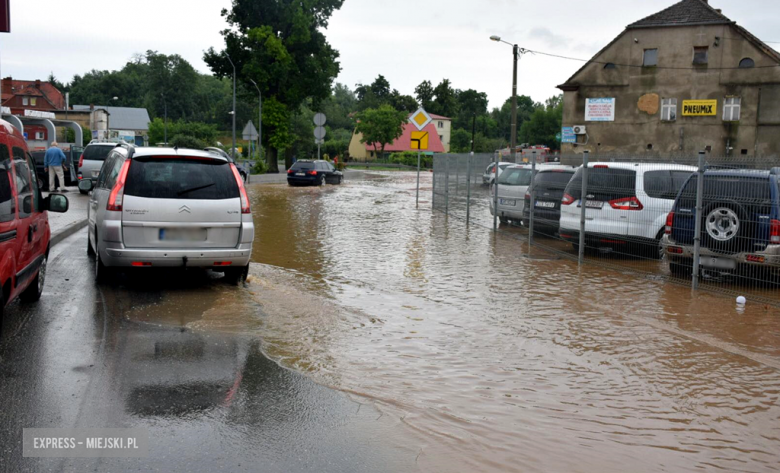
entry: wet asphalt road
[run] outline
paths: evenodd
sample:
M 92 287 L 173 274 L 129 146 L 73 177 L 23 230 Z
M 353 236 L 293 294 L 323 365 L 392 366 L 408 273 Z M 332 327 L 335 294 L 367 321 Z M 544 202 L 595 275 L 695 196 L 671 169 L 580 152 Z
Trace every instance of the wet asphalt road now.
M 121 278 L 112 287 L 98 287 L 93 283 L 92 262 L 85 252 L 86 233 L 84 229 L 51 250 L 45 293 L 40 303 L 29 305 L 14 303 L 6 311 L 0 349 L 0 472 L 78 471 L 206 471 L 415 471 L 416 451 L 404 445 L 400 426 L 369 405 L 361 405 L 344 394 L 321 386 L 296 373 L 279 366 L 262 355 L 262 340 L 239 334 L 201 332 L 164 324 L 134 322 L 124 316 L 128 310 L 148 307 L 156 313 L 205 310 L 230 297 L 242 297 L 243 288 L 229 288 L 207 273 L 165 273 L 152 278 Z M 34 427 L 137 427 L 149 429 L 150 457 L 142 459 L 47 459 L 22 457 L 22 429 Z M 193 291 L 204 295 L 183 307 L 172 301 Z

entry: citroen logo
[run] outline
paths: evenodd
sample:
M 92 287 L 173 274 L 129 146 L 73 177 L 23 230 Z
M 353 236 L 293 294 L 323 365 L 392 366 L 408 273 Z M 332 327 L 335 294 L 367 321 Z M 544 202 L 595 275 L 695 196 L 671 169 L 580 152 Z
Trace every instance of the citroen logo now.
M 183 212 L 190 213 L 191 213 L 191 211 L 189 207 L 185 205 L 179 209 L 179 213 L 185 213 Z

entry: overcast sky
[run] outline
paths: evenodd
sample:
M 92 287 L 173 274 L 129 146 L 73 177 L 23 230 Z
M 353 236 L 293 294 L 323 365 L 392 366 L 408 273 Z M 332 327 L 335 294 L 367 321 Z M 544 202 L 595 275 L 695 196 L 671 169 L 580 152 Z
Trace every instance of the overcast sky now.
M 342 71 L 338 79 L 352 88 L 358 83 L 370 83 L 380 73 L 401 93 L 413 95 L 415 86 L 427 78 L 435 85 L 443 78 L 449 78 L 455 88 L 487 91 L 491 107 L 500 105 L 511 93 L 512 47 L 488 41 L 493 33 L 529 49 L 584 58 L 589 58 L 620 33 L 627 24 L 674 4 L 674 0 L 345 0 L 341 10 L 333 15 L 326 35 L 333 46 L 340 51 Z M 114 0 L 41 0 L 11 0 L 12 34 L 0 34 L 1 75 L 22 79 L 45 79 L 51 71 L 63 82 L 92 69 L 107 70 L 120 69 L 133 55 L 150 49 L 169 54 L 180 54 L 202 72 L 209 72 L 201 57 L 209 46 L 222 47 L 221 29 L 226 27 L 219 10 L 230 5 L 230 0 L 135 0 L 127 3 Z M 519 92 L 540 101 L 559 92 L 555 86 L 565 81 L 582 63 L 526 54 L 520 62 Z M 710 0 L 711 4 L 763 40 L 780 41 L 776 23 L 780 15 L 779 0 Z

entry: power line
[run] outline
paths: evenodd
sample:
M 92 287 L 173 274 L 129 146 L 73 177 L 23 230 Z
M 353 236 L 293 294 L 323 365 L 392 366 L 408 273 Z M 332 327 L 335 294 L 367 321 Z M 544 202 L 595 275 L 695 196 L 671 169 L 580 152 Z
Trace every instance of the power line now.
M 652 67 L 657 69 L 678 70 L 700 70 L 704 69 L 711 70 L 728 70 L 747 69 L 743 67 L 721 67 L 717 68 L 713 67 L 700 68 L 694 67 L 681 67 L 659 66 L 649 66 L 630 64 L 624 64 L 609 62 L 584 59 L 571 57 L 533 50 L 527 49 L 525 51 L 529 53 L 542 55 L 550 57 L 581 62 L 588 64 L 599 64 L 633 68 L 641 68 Z M 773 64 L 775 65 L 763 66 L 754 66 L 753 69 L 771 68 L 780 67 L 780 64 Z

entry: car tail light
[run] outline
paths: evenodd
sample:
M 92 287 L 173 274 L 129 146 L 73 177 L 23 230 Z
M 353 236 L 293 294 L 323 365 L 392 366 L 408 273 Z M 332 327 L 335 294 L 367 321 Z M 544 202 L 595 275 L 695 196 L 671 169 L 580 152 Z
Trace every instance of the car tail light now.
M 684 250 L 682 249 L 684 248 L 674 246 L 670 246 L 667 248 L 667 252 L 673 254 L 682 254 Z
M 609 201 L 610 206 L 614 209 L 619 210 L 642 210 L 643 206 L 637 197 L 629 197 Z
M 233 263 L 229 261 L 227 262 L 216 262 L 215 261 L 214 266 L 218 266 L 222 267 L 227 266 L 231 266 L 232 264 Z
M 770 225 L 770 243 L 780 243 L 780 220 L 772 219 Z
M 594 165 L 593 168 L 596 169 L 607 169 L 610 167 L 607 165 Z
M 84 156 L 84 154 L 81 154 L 78 165 L 79 169 L 80 168 L 83 166 Z
M 243 181 L 238 170 L 235 165 L 231 163 L 230 166 L 236 180 L 236 182 L 239 188 L 240 194 L 242 213 L 245 214 L 250 214 L 251 212 L 250 205 L 244 185 Z
M 529 199 L 531 198 L 531 194 L 528 192 L 526 192 L 525 197 L 525 199 Z
M 674 212 L 670 212 L 667 216 L 665 230 L 665 234 L 667 235 L 671 235 L 674 222 Z
M 765 257 L 757 255 L 747 255 L 746 260 L 749 262 L 760 263 L 764 263 L 765 261 Z
M 317 171 L 316 170 L 312 170 L 312 171 L 307 172 L 308 175 L 315 176 L 317 175 Z
M 287 174 L 293 174 L 294 171 L 291 169 L 290 168 L 287 172 Z
M 574 203 L 575 201 L 574 197 L 569 194 L 564 194 L 562 199 L 561 202 L 562 205 L 570 205 Z
M 124 188 L 127 176 L 132 160 L 130 159 L 126 159 L 122 166 L 116 182 L 109 196 L 109 199 L 107 205 L 107 210 L 112 211 L 122 211 Z
M 131 266 L 136 267 L 148 267 L 152 266 L 152 263 L 150 262 L 133 262 L 132 261 Z

